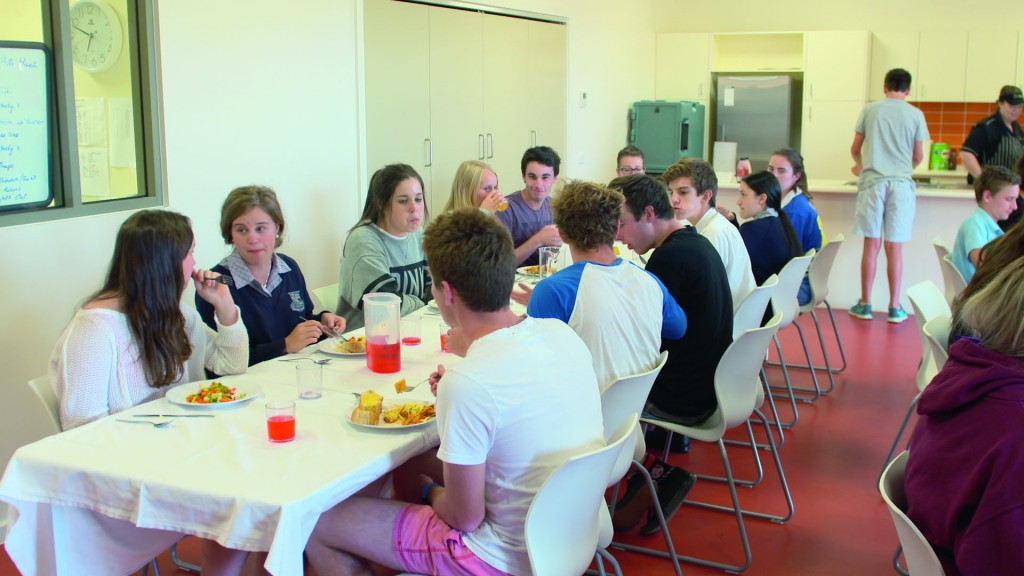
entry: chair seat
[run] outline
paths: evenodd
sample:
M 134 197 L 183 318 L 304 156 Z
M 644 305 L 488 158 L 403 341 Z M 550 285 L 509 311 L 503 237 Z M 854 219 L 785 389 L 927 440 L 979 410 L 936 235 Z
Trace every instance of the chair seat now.
M 671 421 L 645 417 L 641 418 L 642 422 L 655 425 L 678 434 L 682 434 L 695 439 L 706 442 L 715 442 L 722 438 L 724 429 L 721 410 L 716 410 L 715 413 L 702 423 L 692 426 L 688 426 L 672 422 Z

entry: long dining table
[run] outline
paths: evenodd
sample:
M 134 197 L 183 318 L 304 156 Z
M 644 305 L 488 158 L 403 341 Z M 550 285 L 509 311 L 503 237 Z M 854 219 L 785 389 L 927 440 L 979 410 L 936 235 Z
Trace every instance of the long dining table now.
M 0 483 L 0 500 L 9 504 L 14 518 L 4 542 L 8 553 L 21 572 L 34 575 L 127 574 L 134 572 L 186 534 L 211 539 L 231 549 L 269 552 L 264 568 L 276 576 L 302 575 L 303 550 L 320 514 L 439 442 L 436 423 L 398 429 L 357 427 L 348 420 L 357 398 L 352 393 L 374 390 L 389 400 L 433 400 L 428 383 L 396 397 L 395 382 L 404 377 L 411 386 L 426 379 L 439 363 L 452 366 L 461 359 L 440 349 L 437 308 L 426 307 L 414 314 L 421 317 L 421 345 L 401 347 L 401 369 L 396 374 L 371 373 L 363 356 L 348 357 L 328 354 L 312 346 L 301 352 L 252 366 L 245 374 L 217 379 L 228 385 L 259 386 L 261 396 L 220 410 L 181 406 L 161 398 L 22 447 L 13 456 Z M 264 404 L 271 399 L 296 401 L 296 437 L 289 443 L 268 442 Z M 323 396 L 314 400 L 297 399 L 295 368 L 294 358 L 331 359 L 323 368 Z M 137 414 L 212 414 L 213 417 L 173 417 L 170 425 L 159 427 L 123 422 Z

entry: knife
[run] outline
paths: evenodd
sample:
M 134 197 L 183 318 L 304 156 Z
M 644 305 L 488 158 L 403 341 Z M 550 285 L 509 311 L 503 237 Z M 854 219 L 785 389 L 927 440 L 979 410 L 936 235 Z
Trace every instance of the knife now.
M 334 338 L 338 338 L 339 334 L 332 328 L 324 323 L 320 323 L 320 327 L 323 332 L 329 337 Z M 309 321 L 304 317 L 299 316 L 299 319 L 304 322 Z
M 143 417 L 155 417 L 159 418 L 170 417 L 190 417 L 211 418 L 215 416 L 211 414 L 133 414 L 132 417 L 142 418 Z

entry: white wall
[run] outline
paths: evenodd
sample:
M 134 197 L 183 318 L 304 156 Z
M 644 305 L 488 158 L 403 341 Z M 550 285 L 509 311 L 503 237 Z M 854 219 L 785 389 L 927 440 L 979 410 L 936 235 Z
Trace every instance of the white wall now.
M 311 287 L 335 282 L 341 242 L 360 212 L 364 177 L 361 156 L 359 21 L 360 0 L 310 0 L 286 5 L 268 0 L 176 1 L 158 3 L 169 207 L 193 219 L 198 264 L 212 267 L 226 251 L 218 231 L 219 208 L 227 192 L 239 185 L 258 183 L 274 187 L 282 200 L 288 225 L 284 251 L 298 260 Z M 606 181 L 614 175 L 614 155 L 625 144 L 628 107 L 633 100 L 653 98 L 654 75 L 655 15 L 649 0 L 632 3 L 626 15 L 622 4 L 613 0 L 506 0 L 500 6 L 568 17 L 569 82 L 568 150 L 564 152 L 564 175 Z M 128 212 L 0 229 L 5 281 L 0 302 L 0 363 L 5 371 L 0 381 L 0 399 L 13 397 L 9 390 L 44 372 L 52 345 L 82 299 L 98 288 L 105 274 L 116 231 Z M 0 418 L 6 432 L 19 428 L 19 414 L 13 403 L 0 401 Z M 16 446 L 11 434 L 0 433 L 0 467 Z M 588 91 L 588 107 L 581 111 L 576 104 L 580 90 Z M 528 70 L 507 82 L 530 82 Z

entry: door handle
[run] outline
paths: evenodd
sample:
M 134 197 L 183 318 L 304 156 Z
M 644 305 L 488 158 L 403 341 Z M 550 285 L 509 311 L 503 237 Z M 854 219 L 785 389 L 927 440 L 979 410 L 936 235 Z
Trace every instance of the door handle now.
M 537 133 L 534 129 L 532 132 L 531 130 L 531 146 L 536 148 L 537 144 Z
M 432 167 L 432 143 L 429 138 L 424 140 L 424 167 Z
M 482 161 L 485 157 L 485 151 L 484 136 L 482 133 L 478 135 L 478 159 Z
M 490 132 L 486 135 L 487 139 L 487 146 L 488 152 L 487 157 L 488 159 L 493 158 L 494 154 L 493 136 Z

